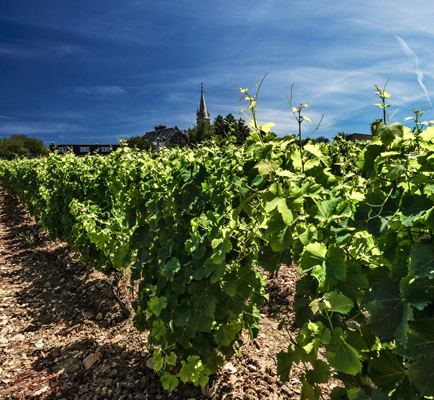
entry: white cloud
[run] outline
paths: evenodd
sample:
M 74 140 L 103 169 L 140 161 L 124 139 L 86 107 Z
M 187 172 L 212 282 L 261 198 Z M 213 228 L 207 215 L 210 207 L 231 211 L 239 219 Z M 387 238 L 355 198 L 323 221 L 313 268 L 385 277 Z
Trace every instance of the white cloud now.
M 415 72 L 417 76 L 418 81 L 420 85 L 424 91 L 427 98 L 431 106 L 432 106 L 430 98 L 427 89 L 423 83 L 423 72 L 420 70 L 419 65 L 419 60 L 415 52 L 412 50 L 410 48 L 407 44 L 402 38 L 397 35 L 395 35 L 398 40 L 405 55 L 409 56 L 414 57 L 416 66 L 415 68 Z
M 73 55 L 79 55 L 87 53 L 87 49 L 81 46 L 67 43 L 59 43 L 44 41 L 22 41 L 18 44 L 0 43 L 0 55 L 22 58 L 62 57 Z
M 90 95 L 115 95 L 124 94 L 128 92 L 125 88 L 118 86 L 78 86 L 72 88 L 73 93 L 79 94 Z

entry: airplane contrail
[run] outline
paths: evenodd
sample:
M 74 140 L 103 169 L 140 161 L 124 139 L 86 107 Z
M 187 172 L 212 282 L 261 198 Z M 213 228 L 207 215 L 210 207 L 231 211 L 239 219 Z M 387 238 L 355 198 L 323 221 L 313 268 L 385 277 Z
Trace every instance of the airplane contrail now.
M 420 69 L 419 66 L 419 62 L 418 58 L 416 54 L 407 44 L 403 39 L 396 34 L 395 35 L 398 40 L 405 55 L 414 57 L 416 62 L 416 73 L 418 77 L 418 81 L 423 89 L 430 104 L 432 107 L 432 104 L 427 90 L 424 84 L 423 83 L 423 73 Z

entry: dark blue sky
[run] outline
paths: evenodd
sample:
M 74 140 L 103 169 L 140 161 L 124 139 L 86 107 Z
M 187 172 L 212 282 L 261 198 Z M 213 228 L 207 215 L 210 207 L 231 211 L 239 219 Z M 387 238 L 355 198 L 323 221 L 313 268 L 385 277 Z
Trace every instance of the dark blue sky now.
M 374 93 L 374 84 L 382 86 L 391 75 L 388 87 L 392 101 L 399 109 L 392 122 L 411 116 L 412 107 L 429 107 L 434 82 L 433 27 L 434 9 L 428 1 L 387 0 L 382 2 L 346 0 L 333 4 L 319 0 L 299 2 L 284 0 L 267 0 L 246 2 L 194 0 L 188 2 L 176 1 L 103 0 L 96 3 L 82 0 L 0 2 L 0 138 L 19 132 L 41 139 L 46 143 L 115 143 L 120 139 L 142 134 L 160 124 L 186 129 L 194 125 L 200 98 L 200 83 L 204 83 L 205 98 L 212 118 L 230 113 L 238 117 L 240 96 L 235 86 L 248 87 L 252 92 L 267 72 L 259 97 L 258 118 L 261 123 L 276 122 L 275 132 L 281 135 L 296 132 L 296 125 L 283 91 L 289 92 L 294 81 L 294 103 L 309 102 L 306 113 L 315 125 L 325 113 L 323 124 L 336 123 L 314 134 L 332 137 L 339 131 L 369 133 L 369 123 L 381 116 L 381 110 L 371 104 L 378 101 Z M 430 109 L 426 119 L 434 119 Z

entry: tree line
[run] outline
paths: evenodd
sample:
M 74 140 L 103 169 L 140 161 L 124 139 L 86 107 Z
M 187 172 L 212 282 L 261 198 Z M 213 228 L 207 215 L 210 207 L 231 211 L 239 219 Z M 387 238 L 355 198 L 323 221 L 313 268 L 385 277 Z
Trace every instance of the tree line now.
M 251 132 L 245 122 L 242 118 L 236 119 L 231 113 L 224 117 L 219 114 L 211 125 L 204 122 L 182 131 L 180 134 L 186 146 L 194 147 L 206 141 L 212 140 L 218 142 L 231 142 L 237 145 L 243 145 Z M 0 158 L 10 160 L 17 157 L 21 157 L 28 158 L 46 156 L 50 153 L 43 141 L 23 134 L 14 134 L 7 138 L 0 138 Z M 124 145 L 142 151 L 155 151 L 153 143 L 145 139 L 144 136 L 134 136 L 124 141 Z M 339 139 L 348 141 L 352 139 L 352 135 L 340 131 L 333 140 Z M 316 142 L 329 143 L 329 139 L 323 136 L 315 138 Z M 307 143 L 309 139 L 303 139 L 300 144 Z

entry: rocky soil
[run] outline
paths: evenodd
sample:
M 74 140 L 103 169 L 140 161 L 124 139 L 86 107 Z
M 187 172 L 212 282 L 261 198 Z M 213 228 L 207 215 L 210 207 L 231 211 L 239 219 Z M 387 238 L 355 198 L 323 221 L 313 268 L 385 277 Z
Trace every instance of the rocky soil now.
M 147 344 L 147 334 L 136 331 L 132 324 L 132 318 L 123 315 L 106 282 L 106 276 L 79 264 L 64 242 L 51 242 L 46 233 L 42 232 L 20 203 L 0 189 L 0 399 L 84 399 L 88 400 L 115 399 L 131 400 L 154 399 L 186 400 L 191 399 L 271 399 L 300 399 L 301 385 L 299 377 L 303 370 L 297 367 L 287 383 L 283 384 L 276 375 L 276 353 L 287 348 L 289 334 L 295 333 L 298 328 L 290 312 L 298 274 L 296 266 L 283 266 L 277 277 L 269 277 L 267 289 L 271 299 L 261 308 L 261 330 L 259 336 L 253 341 L 245 334 L 241 357 L 234 356 L 214 377 L 210 387 L 200 389 L 191 384 L 181 385 L 171 393 L 163 390 L 158 377 L 151 368 L 151 350 Z M 289 323 L 289 332 L 277 330 L 283 316 Z M 323 388 L 326 396 L 335 383 L 331 381 Z M 128 280 L 126 276 L 123 289 L 127 295 Z

